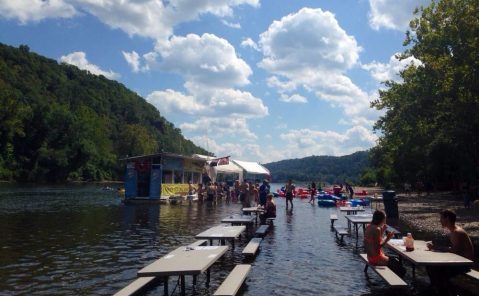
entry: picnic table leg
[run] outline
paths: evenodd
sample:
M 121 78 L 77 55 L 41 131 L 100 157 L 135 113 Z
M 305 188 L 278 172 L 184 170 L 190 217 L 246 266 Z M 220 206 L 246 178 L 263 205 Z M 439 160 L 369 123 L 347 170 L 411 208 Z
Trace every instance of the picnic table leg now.
M 167 295 L 168 295 L 168 276 L 165 276 L 164 279 L 164 294 Z
M 195 275 L 193 275 L 193 286 L 196 286 L 197 282 L 197 276 Z
M 181 291 L 181 295 L 184 295 L 182 296 L 186 295 L 185 286 L 185 276 L 183 275 L 181 275 L 180 278 Z
M 213 240 L 211 239 L 209 241 L 211 247 L 213 244 Z
M 209 287 L 210 279 L 210 267 L 209 269 L 208 267 L 207 272 L 206 287 Z
M 232 244 L 232 250 L 234 250 L 235 244 L 234 237 L 231 242 Z

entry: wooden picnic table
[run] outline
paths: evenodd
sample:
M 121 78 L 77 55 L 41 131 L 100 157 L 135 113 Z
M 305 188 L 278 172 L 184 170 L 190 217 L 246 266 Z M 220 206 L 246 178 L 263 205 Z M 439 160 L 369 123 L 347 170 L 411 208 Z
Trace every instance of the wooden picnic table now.
M 401 258 L 406 260 L 412 263 L 413 267 L 413 274 L 414 272 L 414 268 L 417 264 L 417 266 L 472 266 L 474 262 L 466 258 L 451 252 L 444 252 L 432 251 L 427 248 L 427 242 L 420 240 L 414 240 L 414 251 L 406 251 L 403 240 L 401 239 L 392 239 L 386 243 L 386 247 L 398 254 Z
M 264 208 L 262 206 L 259 206 L 255 207 L 247 207 L 242 209 L 243 213 L 255 213 L 256 217 L 255 218 L 255 224 L 257 224 L 257 222 L 259 214 L 264 212 Z
M 230 223 L 233 225 L 237 225 L 252 224 L 254 221 L 254 217 L 253 217 L 250 215 L 231 215 L 221 220 L 222 223 Z
M 185 275 L 193 275 L 193 284 L 196 285 L 196 276 L 206 271 L 207 275 L 206 285 L 209 286 L 210 276 L 210 266 L 212 265 L 228 251 L 228 246 L 204 246 L 188 247 L 182 246 L 164 256 L 138 271 L 138 276 L 142 277 L 155 276 L 164 277 L 164 289 L 165 295 L 168 295 L 168 277 L 177 275 L 180 276 L 181 294 L 185 296 Z
M 351 228 L 351 224 L 353 224 L 355 231 L 356 235 L 356 239 L 358 237 L 358 233 L 359 225 L 363 225 L 363 231 L 364 233 L 366 224 L 370 224 L 372 220 L 372 215 L 370 214 L 361 214 L 357 215 L 346 215 L 345 217 L 348 221 L 348 227 L 349 231 Z
M 212 240 L 215 239 L 220 240 L 221 243 L 224 244 L 226 239 L 231 240 L 233 250 L 234 248 L 234 240 L 240 236 L 247 228 L 244 226 L 236 226 L 222 225 L 218 225 L 220 226 L 215 226 L 195 236 L 195 238 L 200 239 L 207 239 L 210 241 L 210 245 L 212 245 Z
M 347 206 L 349 207 L 341 207 L 339 208 L 341 212 L 346 212 L 347 215 L 353 214 L 354 215 L 361 211 L 365 211 L 364 207 L 360 206 L 354 207 Z

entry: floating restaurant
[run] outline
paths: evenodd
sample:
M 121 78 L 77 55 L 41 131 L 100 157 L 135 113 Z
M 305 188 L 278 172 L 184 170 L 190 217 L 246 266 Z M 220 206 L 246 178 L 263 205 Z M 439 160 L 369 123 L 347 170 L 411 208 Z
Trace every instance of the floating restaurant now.
M 230 160 L 229 156 L 220 158 L 195 154 L 191 156 L 163 152 L 155 154 L 136 156 L 120 159 L 126 162 L 125 181 L 125 202 L 159 202 L 162 197 L 177 196 L 177 195 L 186 196 L 189 188 L 189 182 L 196 184 L 203 184 L 208 180 L 215 182 L 225 182 L 231 185 L 233 181 L 238 180 L 243 181 L 244 179 L 251 180 L 270 178 L 270 172 L 264 167 L 258 163 L 234 160 Z

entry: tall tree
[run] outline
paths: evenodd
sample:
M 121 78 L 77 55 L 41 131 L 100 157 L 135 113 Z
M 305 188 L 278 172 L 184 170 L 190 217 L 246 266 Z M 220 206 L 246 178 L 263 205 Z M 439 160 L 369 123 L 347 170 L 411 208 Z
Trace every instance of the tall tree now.
M 373 153 L 373 162 L 379 171 L 386 172 L 383 182 L 400 182 L 417 179 L 443 186 L 452 186 L 461 181 L 475 180 L 479 175 L 479 107 L 479 0 L 443 0 L 431 2 L 430 6 L 416 10 L 419 17 L 412 21 L 404 43 L 408 48 L 400 58 L 415 57 L 422 62 L 422 66 L 411 66 L 400 74 L 404 82 L 386 81 L 386 90 L 380 92 L 380 98 L 371 104 L 374 108 L 387 111 L 377 122 L 375 128 L 383 132 L 377 148 Z

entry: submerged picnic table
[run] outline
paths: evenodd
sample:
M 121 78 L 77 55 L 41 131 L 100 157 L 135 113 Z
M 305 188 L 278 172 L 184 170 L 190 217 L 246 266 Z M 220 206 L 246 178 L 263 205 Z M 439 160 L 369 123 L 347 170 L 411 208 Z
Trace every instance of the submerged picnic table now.
M 364 207 L 360 206 L 354 207 L 346 206 L 348 207 L 341 207 L 339 208 L 341 212 L 346 212 L 347 215 L 353 214 L 353 215 L 360 211 L 365 211 Z
M 221 243 L 224 244 L 226 239 L 230 239 L 232 244 L 232 248 L 234 249 L 234 240 L 240 236 L 247 228 L 244 226 L 236 226 L 222 225 L 218 225 L 220 226 L 215 226 L 195 236 L 195 238 L 200 239 L 207 239 L 210 241 L 210 245 L 212 245 L 212 240 L 215 239 L 220 240 Z
M 230 223 L 233 225 L 237 224 L 235 225 L 252 224 L 254 220 L 254 219 L 255 218 L 250 215 L 231 215 L 221 220 L 222 223 Z
M 356 236 L 356 247 L 358 243 L 359 232 L 358 229 L 359 229 L 359 225 L 362 225 L 363 229 L 363 233 L 364 233 L 366 224 L 370 224 L 372 220 L 372 215 L 370 214 L 360 214 L 358 215 L 346 215 L 345 217 L 348 221 L 348 230 L 351 231 L 351 224 L 353 224 Z
M 407 260 L 413 264 L 413 267 L 417 265 L 418 266 L 472 266 L 474 262 L 466 258 L 451 252 L 444 252 L 432 251 L 427 248 L 427 242 L 420 240 L 414 240 L 414 251 L 406 251 L 403 240 L 401 239 L 392 239 L 387 242 L 386 246 L 391 250 L 400 255 L 403 259 Z
M 181 294 L 185 296 L 185 275 L 193 275 L 193 284 L 196 285 L 196 276 L 206 271 L 207 275 L 206 285 L 209 286 L 210 276 L 210 266 L 223 256 L 228 249 L 228 246 L 206 246 L 188 247 L 182 246 L 164 256 L 138 271 L 138 276 L 142 277 L 149 276 L 158 276 L 164 278 L 164 289 L 165 295 L 168 295 L 168 276 L 180 275 Z
M 264 212 L 264 208 L 262 206 L 258 206 L 256 207 L 247 207 L 242 209 L 243 212 L 246 213 L 256 213 L 255 222 L 257 225 L 257 221 L 259 214 Z

